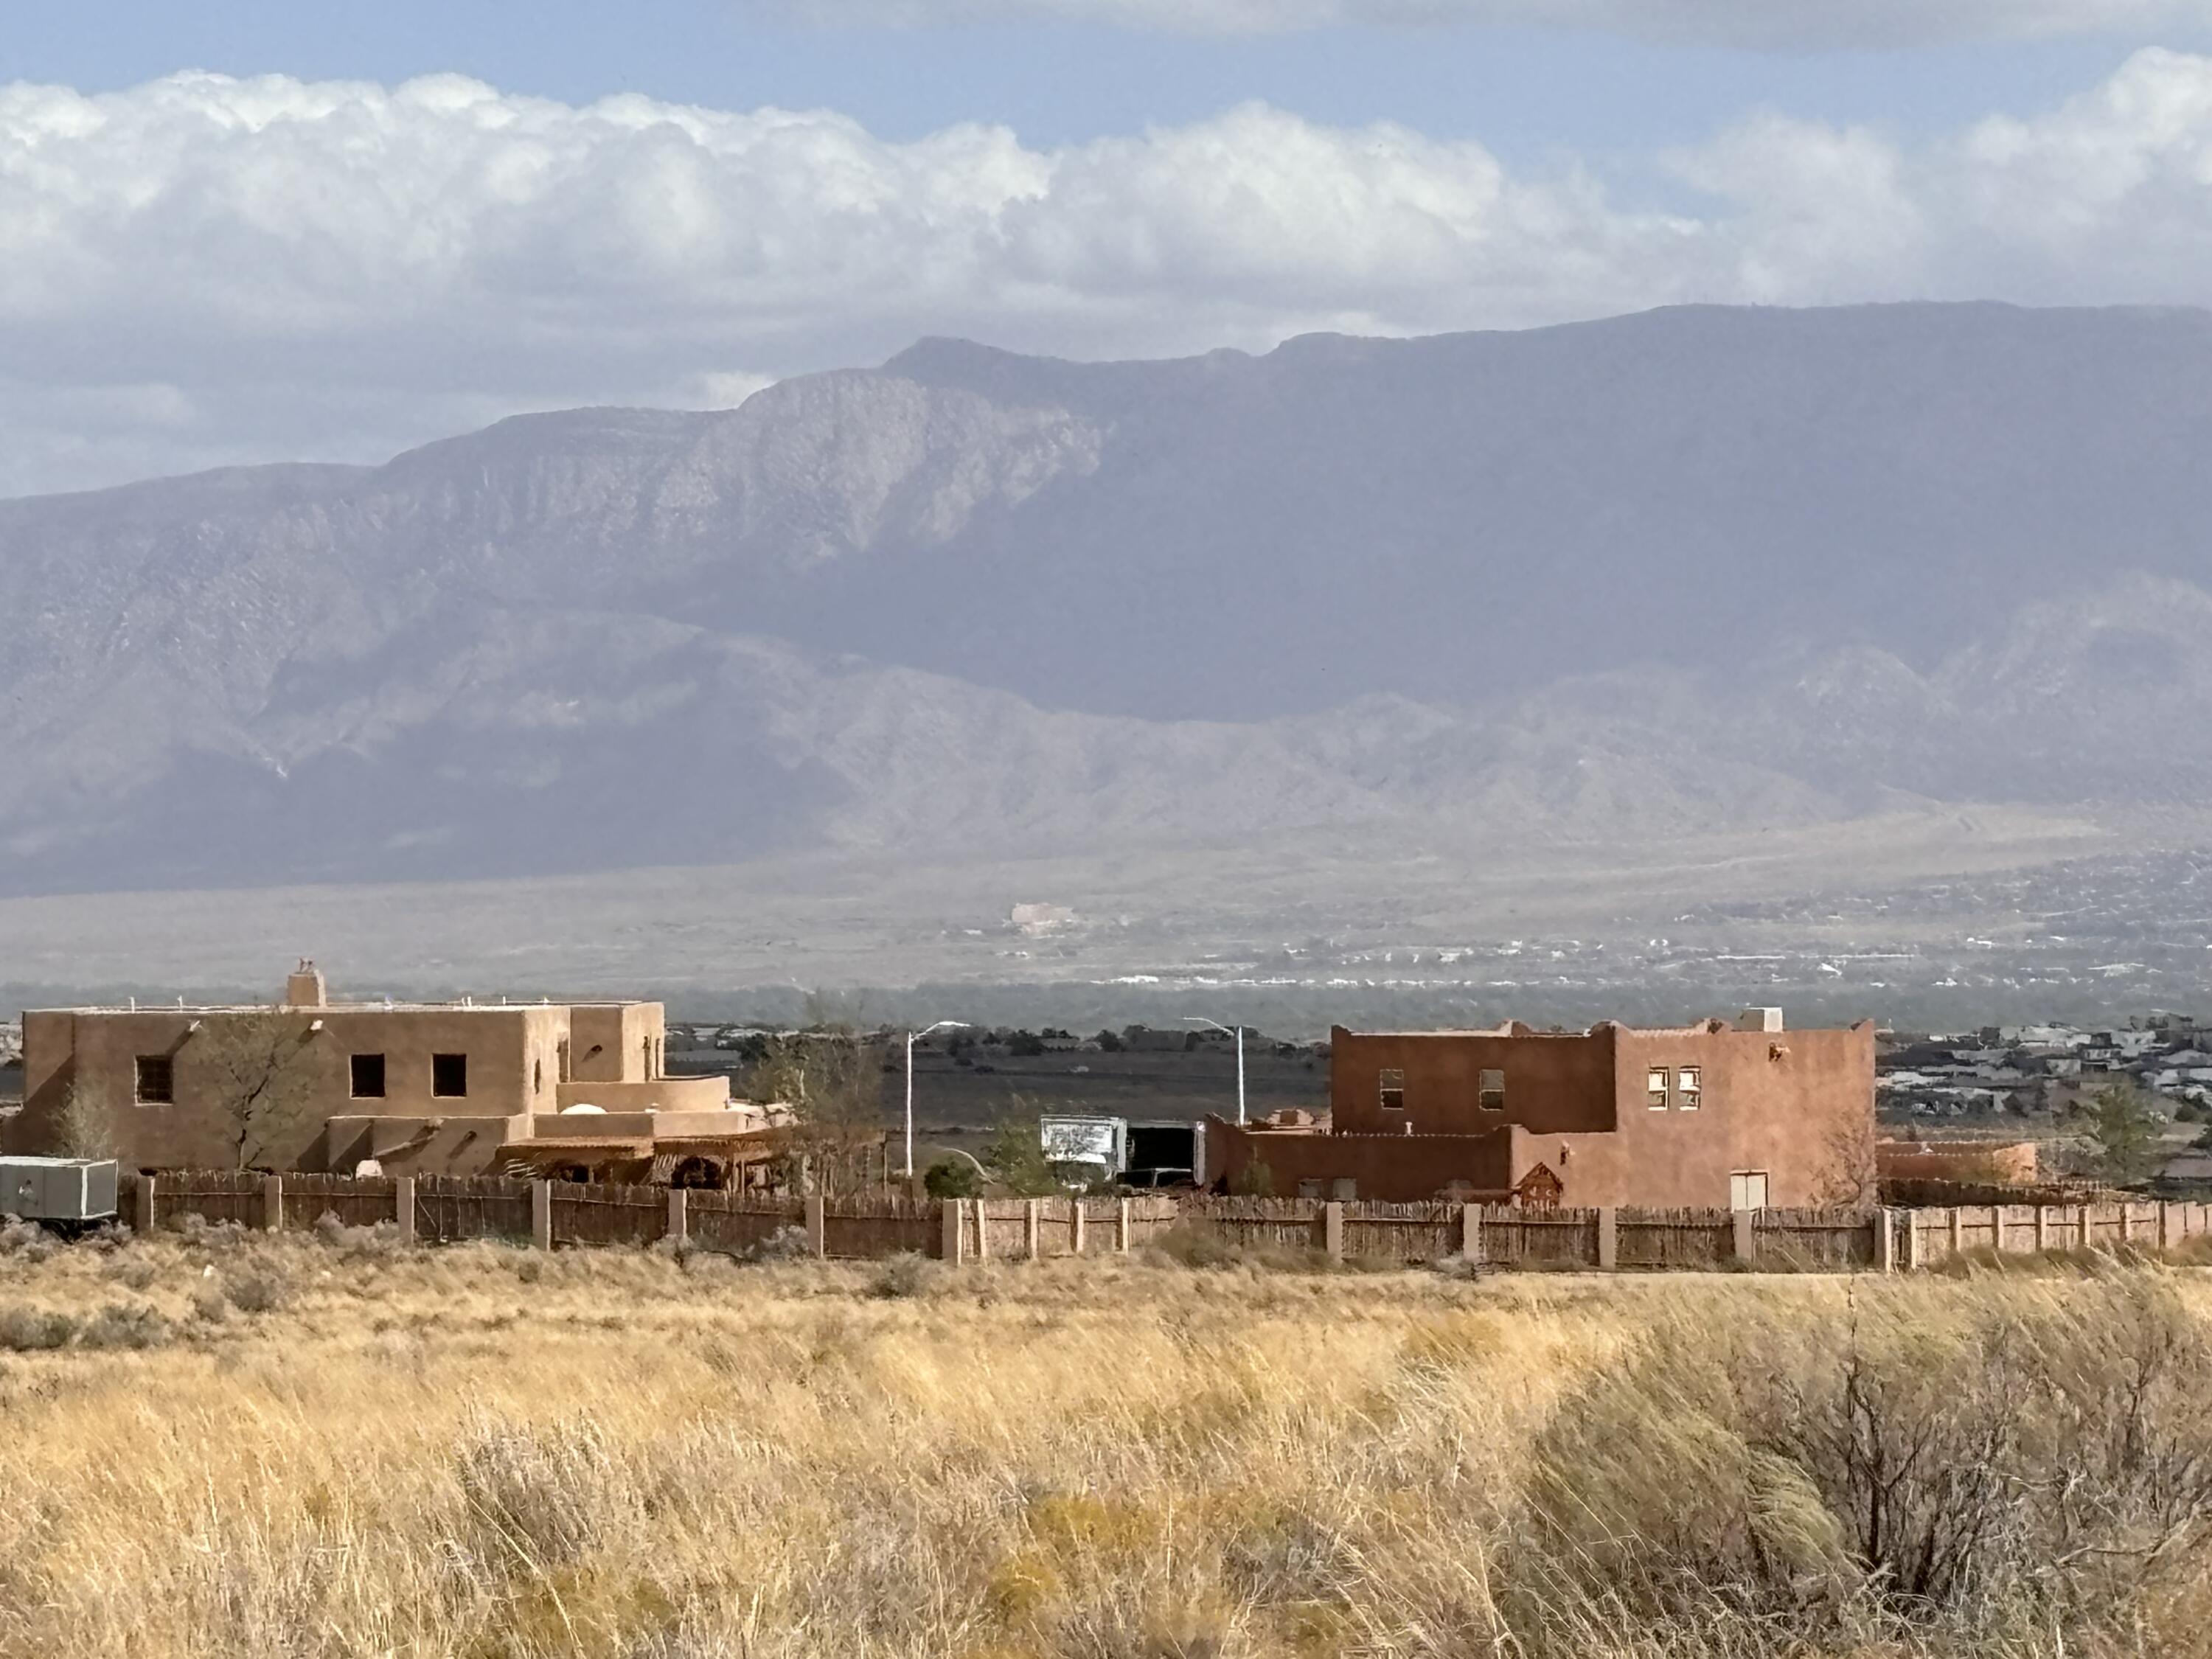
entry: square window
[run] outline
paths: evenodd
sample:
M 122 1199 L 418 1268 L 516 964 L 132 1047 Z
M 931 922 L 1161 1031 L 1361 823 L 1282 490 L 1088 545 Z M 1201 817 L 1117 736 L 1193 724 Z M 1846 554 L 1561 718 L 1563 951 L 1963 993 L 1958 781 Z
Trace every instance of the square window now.
M 1480 1109 L 1486 1111 L 1502 1111 L 1505 1105 L 1505 1081 L 1504 1070 L 1485 1069 L 1478 1073 L 1478 1103 Z
M 151 1103 L 171 1103 L 174 1101 L 173 1059 L 168 1054 L 137 1055 L 136 1061 L 135 1097 L 137 1102 Z
M 1697 1110 L 1701 1105 L 1701 1069 L 1693 1067 L 1679 1068 L 1676 1076 L 1677 1109 L 1682 1110 Z
M 1380 1073 L 1379 1096 L 1382 1109 L 1392 1111 L 1403 1110 L 1406 1103 L 1405 1076 L 1402 1068 L 1384 1068 Z
M 356 1053 L 350 1056 L 350 1094 L 353 1098 L 383 1098 L 386 1095 L 386 1057 L 382 1053 L 368 1054 Z
M 1653 1067 L 1647 1070 L 1647 1104 L 1650 1110 L 1666 1110 L 1668 1105 L 1669 1073 L 1667 1067 Z
M 438 1097 L 463 1097 L 467 1094 L 467 1057 L 460 1054 L 434 1054 L 432 1057 L 432 1095 Z

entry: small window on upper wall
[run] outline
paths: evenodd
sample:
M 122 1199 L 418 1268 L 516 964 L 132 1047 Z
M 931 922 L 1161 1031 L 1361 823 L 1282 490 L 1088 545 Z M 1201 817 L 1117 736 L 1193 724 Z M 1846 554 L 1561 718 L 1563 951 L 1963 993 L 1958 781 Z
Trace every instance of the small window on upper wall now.
M 465 1097 L 467 1093 L 467 1056 L 462 1054 L 434 1054 L 432 1057 L 432 1095 L 438 1097 Z
M 349 1077 L 350 1094 L 353 1098 L 384 1098 L 386 1093 L 386 1058 L 382 1053 L 357 1053 L 350 1056 Z
M 1683 1111 L 1699 1109 L 1702 1101 L 1701 1069 L 1694 1067 L 1684 1067 L 1678 1070 L 1676 1075 L 1676 1109 Z
M 1502 1111 L 1505 1105 L 1505 1075 L 1503 1070 L 1485 1069 L 1479 1072 L 1478 1085 L 1478 1103 L 1480 1109 L 1486 1111 Z
M 1666 1067 L 1651 1067 L 1647 1071 L 1647 1106 L 1653 1110 L 1666 1110 L 1668 1105 L 1669 1073 Z
M 136 1062 L 135 1097 L 137 1102 L 151 1103 L 172 1103 L 174 1100 L 173 1061 L 169 1054 L 137 1055 Z
M 1384 1068 L 1380 1072 L 1379 1086 L 1379 1097 L 1381 1108 L 1385 1110 L 1402 1110 L 1406 1104 L 1405 1075 L 1401 1068 Z

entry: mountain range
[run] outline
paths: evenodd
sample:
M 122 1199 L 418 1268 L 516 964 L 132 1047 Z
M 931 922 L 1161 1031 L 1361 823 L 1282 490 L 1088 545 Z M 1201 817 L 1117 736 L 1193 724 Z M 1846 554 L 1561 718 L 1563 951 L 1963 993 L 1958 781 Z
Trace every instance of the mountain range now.
M 1266 355 L 1087 365 L 930 339 L 881 366 L 786 380 L 723 412 L 590 410 L 517 418 L 368 467 L 286 464 L 0 503 L 0 692 L 10 744 L 0 781 L 0 893 L 585 872 L 824 849 L 975 859 L 1216 843 L 1332 828 L 1378 848 L 1641 841 L 1991 803 L 2212 805 L 2212 313 L 1909 304 L 1811 311 L 1690 307 L 1548 329 L 1395 340 L 1302 337 Z

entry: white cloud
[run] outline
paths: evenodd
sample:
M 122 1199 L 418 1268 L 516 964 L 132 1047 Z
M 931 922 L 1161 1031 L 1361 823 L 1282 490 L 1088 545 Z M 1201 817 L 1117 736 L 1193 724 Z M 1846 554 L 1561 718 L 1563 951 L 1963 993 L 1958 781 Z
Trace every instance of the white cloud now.
M 1262 34 L 1334 27 L 1434 28 L 1492 26 L 1613 33 L 1654 41 L 1779 49 L 1829 46 L 1870 47 L 2091 34 L 2142 37 L 2212 24 L 2212 0 L 764 0 L 768 9 L 805 25 L 921 28 L 992 23 L 1066 23 L 1179 34 Z
M 288 454 L 363 459 L 518 410 L 617 400 L 725 407 L 776 376 L 885 356 L 921 333 L 963 333 L 1016 348 L 1091 356 L 1265 347 L 1303 330 L 1400 332 L 1537 324 L 1686 300 L 1801 303 L 1919 297 L 2212 303 L 2212 59 L 2148 50 L 2097 87 L 2032 119 L 1988 120 L 1928 145 L 1763 113 L 1701 145 L 1607 177 L 1572 163 L 1517 173 L 1484 148 L 1387 125 L 1340 130 L 1254 105 L 1194 125 L 1041 151 L 1002 129 L 968 125 L 893 143 L 834 113 L 726 112 L 624 97 L 576 108 L 441 76 L 397 87 L 185 76 L 100 97 L 33 85 L 0 88 L 0 493 L 78 486 L 158 471 Z

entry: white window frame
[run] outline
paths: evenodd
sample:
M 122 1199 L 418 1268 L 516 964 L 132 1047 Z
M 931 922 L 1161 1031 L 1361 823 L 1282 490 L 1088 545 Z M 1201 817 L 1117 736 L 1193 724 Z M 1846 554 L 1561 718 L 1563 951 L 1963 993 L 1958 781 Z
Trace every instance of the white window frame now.
M 1702 1103 L 1702 1066 L 1683 1066 L 1675 1068 L 1675 1109 L 1693 1111 L 1700 1109 Z
M 1647 1066 L 1646 1094 L 1648 1109 L 1654 1111 L 1666 1111 L 1670 1104 L 1669 1083 L 1672 1074 L 1671 1066 Z
M 1378 1104 L 1381 1110 L 1401 1112 L 1406 1109 L 1407 1091 L 1403 1068 L 1387 1067 L 1380 1069 L 1378 1079 Z M 1397 1097 L 1395 1103 L 1389 1098 L 1394 1093 Z
M 1505 1073 L 1503 1068 L 1479 1068 L 1478 1073 L 1478 1109 L 1488 1112 L 1504 1112 L 1506 1105 Z

